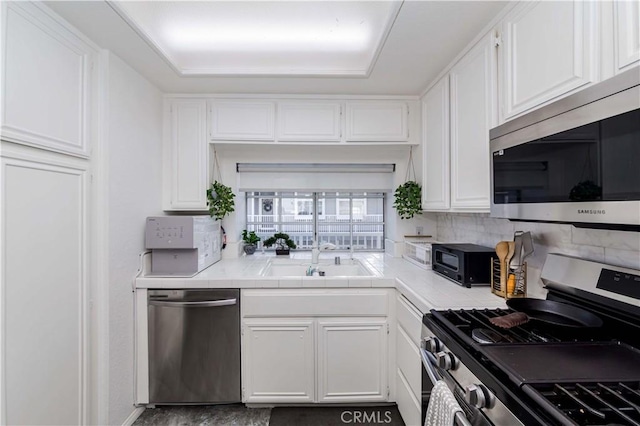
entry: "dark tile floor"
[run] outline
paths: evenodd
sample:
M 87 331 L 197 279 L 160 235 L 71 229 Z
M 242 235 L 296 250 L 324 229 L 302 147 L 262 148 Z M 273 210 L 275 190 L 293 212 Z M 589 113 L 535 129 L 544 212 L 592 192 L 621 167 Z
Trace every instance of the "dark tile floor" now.
M 247 408 L 241 404 L 233 404 L 231 405 L 197 406 L 164 406 L 151 409 L 146 409 L 140 417 L 134 422 L 134 426 L 190 426 L 194 425 L 211 426 L 268 426 L 271 408 Z

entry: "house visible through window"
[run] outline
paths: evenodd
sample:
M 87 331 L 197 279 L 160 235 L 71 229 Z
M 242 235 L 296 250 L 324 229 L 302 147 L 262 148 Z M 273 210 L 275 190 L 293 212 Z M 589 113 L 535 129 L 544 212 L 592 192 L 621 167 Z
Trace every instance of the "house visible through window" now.
M 300 249 L 311 249 L 315 234 L 320 243 L 328 242 L 336 245 L 338 249 L 345 250 L 351 249 L 369 251 L 384 250 L 384 193 L 378 192 L 347 193 L 329 192 L 250 192 L 246 194 L 247 210 L 247 230 L 256 232 L 263 240 L 278 232 L 287 233 Z

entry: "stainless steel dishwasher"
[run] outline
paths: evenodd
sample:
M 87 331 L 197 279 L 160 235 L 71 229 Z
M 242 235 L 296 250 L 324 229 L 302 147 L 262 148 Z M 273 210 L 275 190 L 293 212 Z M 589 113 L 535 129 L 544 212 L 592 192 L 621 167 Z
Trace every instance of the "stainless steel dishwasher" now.
M 197 404 L 241 402 L 240 363 L 240 295 L 238 289 L 207 289 L 205 290 L 149 290 L 148 295 L 149 357 L 149 382 L 150 402 L 158 404 Z

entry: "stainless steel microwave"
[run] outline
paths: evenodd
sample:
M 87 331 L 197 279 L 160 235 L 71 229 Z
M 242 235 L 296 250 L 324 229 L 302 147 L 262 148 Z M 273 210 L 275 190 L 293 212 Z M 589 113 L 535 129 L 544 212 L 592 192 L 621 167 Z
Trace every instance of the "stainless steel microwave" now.
M 572 223 L 577 226 L 640 231 L 640 72 L 636 69 L 625 72 L 490 130 L 491 172 L 491 216 L 516 220 Z

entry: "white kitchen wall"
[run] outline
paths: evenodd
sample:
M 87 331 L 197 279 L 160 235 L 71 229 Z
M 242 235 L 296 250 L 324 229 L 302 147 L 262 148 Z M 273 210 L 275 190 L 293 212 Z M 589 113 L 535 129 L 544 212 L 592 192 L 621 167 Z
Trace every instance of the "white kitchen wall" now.
M 504 219 L 492 218 L 487 214 L 467 214 L 439 213 L 430 215 L 437 219 L 437 240 L 445 242 L 468 242 L 493 247 L 501 240 L 513 240 L 513 234 L 516 230 L 531 231 L 534 241 L 534 254 L 527 259 L 529 294 L 543 296 L 542 284 L 539 278 L 547 253 L 559 253 L 630 268 L 640 269 L 640 233 L 577 228 L 571 225 L 524 222 L 514 222 Z
M 271 162 L 294 163 L 396 163 L 396 170 L 393 176 L 394 189 L 405 181 L 405 177 L 409 153 L 409 146 L 336 146 L 262 145 L 243 145 L 221 144 L 216 147 L 223 183 L 231 187 L 237 193 L 235 212 L 222 221 L 227 234 L 228 249 L 223 253 L 224 257 L 237 257 L 240 252 L 238 241 L 242 230 L 245 226 L 246 218 L 244 193 L 238 193 L 236 163 L 266 163 Z M 393 201 L 393 191 L 388 194 L 385 210 L 385 216 L 387 245 L 404 241 L 404 234 L 415 234 L 415 226 L 423 226 L 425 234 L 436 233 L 436 219 L 428 217 L 401 220 L 392 207 Z M 421 155 L 419 147 L 414 147 L 413 156 L 417 173 L 420 181 Z M 403 254 L 393 248 L 387 247 L 387 252 L 397 256 Z
M 153 85 L 115 55 L 110 54 L 108 69 L 108 136 L 107 140 L 109 195 L 108 199 L 109 211 L 109 400 L 108 424 L 122 424 L 134 410 L 133 380 L 134 376 L 134 336 L 133 331 L 134 317 L 132 283 L 138 267 L 138 254 L 144 250 L 144 221 L 147 216 L 164 214 L 161 209 L 162 198 L 162 93 Z

